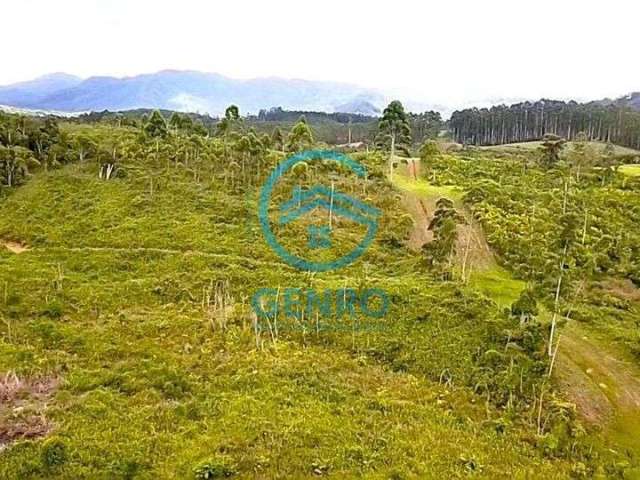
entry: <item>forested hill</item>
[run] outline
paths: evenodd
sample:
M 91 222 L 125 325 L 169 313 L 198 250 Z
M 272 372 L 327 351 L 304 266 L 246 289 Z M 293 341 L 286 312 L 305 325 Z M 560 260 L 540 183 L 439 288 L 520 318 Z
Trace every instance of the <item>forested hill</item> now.
M 633 148 L 640 148 L 640 112 L 628 104 L 619 102 L 593 102 L 581 104 L 573 101 L 569 102 L 542 99 L 534 103 L 530 102 L 519 103 L 510 106 L 502 105 L 486 109 L 473 108 L 454 112 L 449 122 L 451 132 L 457 142 L 475 145 L 492 145 L 537 140 L 550 133 L 558 135 L 570 140 L 574 139 L 579 133 L 584 132 L 590 140 L 609 142 Z
M 315 122 L 335 121 L 341 123 L 367 123 L 377 121 L 377 117 L 359 114 L 334 112 L 335 113 L 289 110 L 285 110 L 281 107 L 274 107 L 268 110 L 262 108 L 257 116 L 250 115 L 248 118 L 262 121 L 281 121 L 296 122 L 301 116 L 305 116 L 308 121 Z

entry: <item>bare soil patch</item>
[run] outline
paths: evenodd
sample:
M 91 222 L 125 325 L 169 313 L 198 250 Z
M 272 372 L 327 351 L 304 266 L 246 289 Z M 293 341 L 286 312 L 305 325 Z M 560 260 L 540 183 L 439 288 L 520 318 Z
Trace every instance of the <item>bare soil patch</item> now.
M 52 428 L 51 422 L 46 418 L 45 413 L 48 404 L 59 384 L 59 380 L 53 377 L 35 378 L 22 378 L 10 372 L 0 376 L 0 451 L 17 440 L 37 438 L 46 435 Z
M 27 246 L 17 242 L 10 241 L 4 240 L 0 240 L 0 245 L 4 246 L 7 249 L 11 252 L 16 254 L 20 254 L 30 250 Z
M 636 287 L 632 281 L 628 279 L 621 279 L 611 278 L 599 283 L 597 287 L 600 290 L 623 300 L 636 301 L 640 301 L 640 288 Z
M 640 369 L 631 362 L 622 360 L 590 338 L 576 326 L 566 328 L 561 337 L 556 369 L 556 377 L 562 389 L 576 406 L 582 417 L 590 423 L 599 424 L 608 418 L 618 414 L 631 414 L 640 416 Z

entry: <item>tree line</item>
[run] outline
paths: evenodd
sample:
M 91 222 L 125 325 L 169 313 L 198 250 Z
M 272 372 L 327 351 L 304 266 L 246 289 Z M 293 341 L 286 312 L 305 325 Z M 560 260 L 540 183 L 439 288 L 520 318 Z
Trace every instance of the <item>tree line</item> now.
M 612 143 L 636 149 L 640 149 L 640 112 L 626 106 L 596 102 L 581 104 L 573 101 L 569 102 L 549 100 L 542 100 L 535 102 L 523 102 L 509 106 L 501 105 L 483 109 L 473 108 L 454 112 L 447 124 L 456 142 L 472 145 L 494 145 L 539 140 L 548 134 L 555 134 L 572 142 L 580 133 L 586 134 L 588 140 Z
M 243 117 L 243 124 L 254 129 L 261 134 L 265 133 L 272 134 L 275 129 L 288 130 L 303 116 L 314 130 L 314 136 L 317 141 L 329 144 L 341 144 L 355 142 L 362 142 L 369 145 L 375 145 L 380 118 L 371 116 L 355 114 L 295 111 L 284 110 L 280 107 L 275 107 L 268 110 L 262 110 L 256 115 L 249 114 Z M 154 111 L 150 109 L 138 109 L 129 111 L 115 112 L 106 111 L 92 112 L 65 121 L 79 123 L 105 123 L 119 127 L 140 127 Z M 422 113 L 405 113 L 412 133 L 411 144 L 419 146 L 427 139 L 435 139 L 447 127 L 439 112 L 427 111 Z M 224 118 L 192 113 L 180 113 L 180 115 L 191 120 L 199 129 L 208 131 L 211 136 L 215 135 L 218 123 Z M 170 118 L 174 112 L 167 110 L 157 110 L 165 118 Z
M 414 114 L 406 112 L 400 101 L 392 101 L 384 111 L 382 118 L 359 124 L 364 118 L 355 117 L 355 121 L 345 125 L 337 122 L 345 119 L 334 114 L 321 114 L 326 122 L 311 124 L 304 115 L 297 116 L 295 121 L 291 122 L 291 113 L 276 109 L 271 111 L 276 117 L 286 113 L 287 122 L 280 123 L 249 116 L 242 117 L 237 106 L 229 106 L 221 119 L 177 112 L 140 110 L 128 112 L 96 112 L 64 121 L 71 124 L 106 124 L 127 135 L 127 142 L 105 142 L 95 137 L 100 130 L 90 133 L 77 128 L 60 128 L 56 117 L 39 118 L 0 113 L 0 186 L 13 187 L 24 182 L 32 170 L 38 168 L 46 169 L 73 162 L 97 161 L 100 178 L 108 180 L 122 173 L 120 158 L 130 156 L 124 152 L 140 153 L 138 146 L 144 146 L 157 157 L 163 147 L 172 149 L 179 153 L 167 155 L 179 163 L 192 167 L 200 164 L 205 157 L 222 157 L 227 162 L 236 162 L 243 175 L 251 161 L 261 163 L 268 152 L 292 153 L 307 149 L 324 140 L 322 127 L 329 123 L 341 132 L 334 132 L 336 140 L 361 141 L 371 147 L 387 153 L 391 176 L 399 155 L 410 156 L 413 149 L 427 139 L 437 137 L 444 125 L 439 113 L 429 112 Z M 215 140 L 217 146 L 205 155 L 203 145 Z M 358 124 L 367 130 L 352 131 Z
M 198 178 L 204 167 L 217 159 L 223 160 L 224 164 L 241 171 L 243 181 L 250 164 L 261 164 L 269 152 L 292 153 L 310 148 L 315 142 L 312 130 L 304 117 L 300 117 L 287 133 L 276 126 L 271 133 L 258 132 L 241 117 L 238 108 L 232 105 L 226 110 L 225 115 L 209 128 L 201 120 L 188 115 L 174 112 L 168 117 L 157 111 L 134 118 L 123 115 L 109 115 L 107 122 L 117 128 L 108 128 L 109 134 L 102 130 L 86 130 L 68 126 L 61 128 L 56 117 L 42 118 L 0 113 L 0 187 L 14 187 L 24 183 L 32 172 L 37 169 L 45 170 L 75 162 L 97 162 L 99 179 L 109 180 L 125 173 L 122 165 L 124 160 L 139 157 L 165 158 L 194 172 L 194 178 Z

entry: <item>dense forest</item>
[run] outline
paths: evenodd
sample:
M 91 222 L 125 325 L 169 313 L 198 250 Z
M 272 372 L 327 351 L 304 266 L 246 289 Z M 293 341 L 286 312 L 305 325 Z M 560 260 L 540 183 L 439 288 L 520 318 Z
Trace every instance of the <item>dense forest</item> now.
M 260 110 L 257 116 L 249 114 L 248 119 L 262 121 L 286 121 L 293 122 L 297 121 L 300 116 L 305 116 L 310 122 L 319 122 L 331 120 L 340 123 L 370 123 L 376 121 L 376 117 L 358 114 L 336 112 L 332 113 L 304 111 L 293 111 L 285 110 L 280 107 L 275 107 L 268 110 Z
M 599 102 L 580 104 L 573 101 L 569 102 L 546 100 L 534 102 L 524 102 L 509 106 L 503 105 L 481 109 L 475 108 L 454 112 L 449 122 L 450 131 L 457 142 L 475 145 L 494 145 L 543 139 L 546 134 L 554 134 L 572 141 L 579 133 L 584 132 L 590 140 L 609 142 L 633 148 L 640 148 L 640 112 L 627 107 Z

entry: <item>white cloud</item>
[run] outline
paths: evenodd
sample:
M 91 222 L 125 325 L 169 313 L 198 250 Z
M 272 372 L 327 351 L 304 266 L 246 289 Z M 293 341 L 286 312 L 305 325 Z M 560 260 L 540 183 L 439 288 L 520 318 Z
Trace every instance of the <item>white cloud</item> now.
M 80 75 L 130 75 L 170 68 L 218 72 L 232 77 L 277 76 L 350 82 L 433 103 L 457 105 L 489 98 L 575 97 L 581 99 L 620 95 L 640 88 L 640 64 L 637 60 L 636 22 L 640 15 L 640 3 L 623 1 L 539 1 L 461 0 L 448 2 L 327 0 L 321 2 L 238 0 L 232 2 L 144 0 L 131 1 L 121 0 L 4 0 L 2 7 L 3 54 L 0 65 L 0 85 L 59 70 Z

